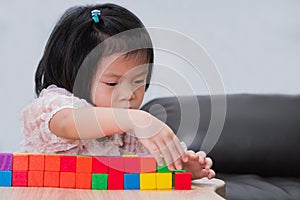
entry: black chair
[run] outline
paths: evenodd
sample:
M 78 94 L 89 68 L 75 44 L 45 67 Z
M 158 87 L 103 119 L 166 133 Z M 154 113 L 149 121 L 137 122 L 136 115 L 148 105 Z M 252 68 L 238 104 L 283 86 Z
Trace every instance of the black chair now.
M 284 95 L 266 95 L 244 94 L 226 95 L 227 103 L 227 109 L 224 126 L 218 141 L 211 151 L 208 155 L 214 160 L 214 169 L 217 173 L 217 177 L 225 181 L 226 185 L 226 199 L 233 199 L 300 199 L 300 96 Z M 142 109 L 165 121 L 173 129 L 175 133 L 177 132 L 181 121 L 181 105 L 190 110 L 195 110 L 192 97 L 187 96 L 183 97 L 166 97 L 153 100 L 144 105 Z M 210 121 L 211 113 L 211 100 L 210 96 L 197 96 L 201 117 L 199 122 L 196 136 L 188 148 L 198 152 L 206 133 Z M 185 134 L 181 135 L 181 140 L 186 141 L 191 139 L 192 131 L 188 125 L 181 127 Z

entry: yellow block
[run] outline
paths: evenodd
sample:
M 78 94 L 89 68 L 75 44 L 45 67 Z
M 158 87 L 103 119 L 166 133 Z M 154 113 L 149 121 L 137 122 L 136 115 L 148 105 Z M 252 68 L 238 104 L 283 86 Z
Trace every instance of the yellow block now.
M 156 189 L 156 173 L 140 173 L 140 190 L 152 190 Z
M 136 154 L 125 154 L 123 155 L 121 156 L 123 157 L 140 157 Z
M 172 189 L 172 173 L 156 173 L 156 183 L 157 189 Z

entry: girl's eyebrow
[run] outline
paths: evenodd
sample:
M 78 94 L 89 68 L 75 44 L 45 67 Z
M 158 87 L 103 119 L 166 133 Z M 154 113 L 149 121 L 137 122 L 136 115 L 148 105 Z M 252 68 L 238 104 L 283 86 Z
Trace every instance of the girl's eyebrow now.
M 107 73 L 109 74 L 104 74 L 101 76 L 110 77 L 114 77 L 119 78 L 123 76 L 121 75 L 120 75 L 112 73 Z
M 104 74 L 101 76 L 108 77 L 120 78 L 124 75 L 121 75 L 114 73 L 106 73 L 108 74 Z M 148 73 L 148 70 L 143 70 L 143 71 L 135 75 L 135 77 L 137 77 Z

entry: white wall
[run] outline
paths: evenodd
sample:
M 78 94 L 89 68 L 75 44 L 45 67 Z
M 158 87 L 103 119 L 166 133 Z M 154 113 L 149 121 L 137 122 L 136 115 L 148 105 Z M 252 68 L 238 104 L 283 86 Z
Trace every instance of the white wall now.
M 226 1 L 218 0 L 204 1 L 154 0 L 150 1 L 142 0 L 120 1 L 110 1 L 124 6 L 135 13 L 148 27 L 163 27 L 178 31 L 192 38 L 205 47 L 212 58 L 217 65 L 224 82 L 224 86 L 227 93 L 273 93 L 300 94 L 300 81 L 299 76 L 300 68 L 300 1 L 294 0 L 256 0 L 252 1 L 230 0 Z M 53 27 L 61 14 L 70 6 L 79 4 L 83 1 L 59 0 L 46 1 L 32 0 L 23 1 L 11 0 L 0 1 L 0 67 L 1 71 L 0 78 L 1 104 L 0 121 L 0 151 L 19 151 L 22 138 L 20 119 L 20 111 L 34 99 L 34 73 L 38 62 L 41 57 L 45 44 Z M 174 66 L 180 71 L 189 75 L 189 67 L 182 67 L 188 64 L 172 55 L 157 52 L 156 62 Z M 159 87 L 151 87 L 146 96 L 146 100 L 159 96 L 169 95 Z M 196 89 L 198 94 L 207 94 L 205 87 L 201 84 Z M 174 81 L 173 87 L 180 87 L 180 83 Z M 104 2 L 91 0 L 90 3 Z M 187 94 L 183 89 L 180 94 Z M 159 74 L 155 71 L 154 76 Z

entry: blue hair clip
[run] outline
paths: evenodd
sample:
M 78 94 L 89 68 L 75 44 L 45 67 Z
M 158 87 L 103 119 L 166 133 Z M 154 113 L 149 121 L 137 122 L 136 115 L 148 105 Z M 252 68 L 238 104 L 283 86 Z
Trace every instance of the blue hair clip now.
M 99 23 L 99 16 L 101 15 L 101 11 L 99 10 L 93 10 L 92 12 L 91 10 L 92 18 L 93 19 L 95 23 Z

